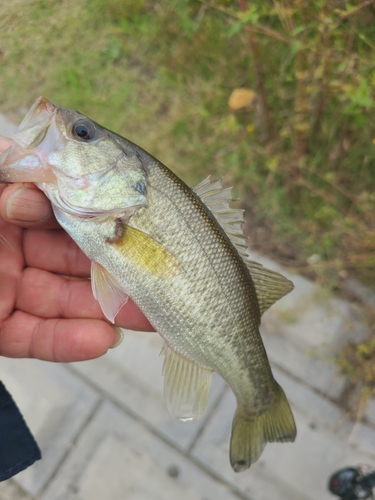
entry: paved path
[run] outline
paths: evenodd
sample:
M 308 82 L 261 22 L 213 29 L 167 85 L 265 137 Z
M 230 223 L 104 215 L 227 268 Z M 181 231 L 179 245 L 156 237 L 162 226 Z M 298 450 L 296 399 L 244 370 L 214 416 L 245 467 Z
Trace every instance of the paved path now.
M 347 339 L 362 339 L 367 331 L 360 323 L 356 309 L 344 301 L 327 296 L 319 287 L 298 275 L 291 276 L 275 263 L 254 253 L 252 258 L 289 276 L 297 286 L 294 291 L 271 308 L 263 318 L 262 333 L 275 376 L 285 390 L 297 421 L 298 435 L 295 444 L 268 444 L 260 460 L 246 472 L 235 474 L 229 464 L 229 435 L 235 404 L 232 392 L 218 376 L 214 378 L 208 409 L 201 421 L 181 423 L 171 420 L 163 403 L 160 349 L 161 343 L 158 334 L 126 332 L 123 344 L 97 360 L 61 365 L 35 360 L 0 359 L 0 377 L 13 395 L 42 449 L 43 459 L 11 480 L 0 483 L 0 500 L 176 500 L 327 500 L 332 497 L 326 490 L 326 479 L 332 471 L 347 464 L 368 463 L 375 464 L 375 404 L 370 404 L 365 424 L 354 425 L 338 404 L 346 389 L 346 382 L 328 358 Z M 11 128 L 0 116 L 0 134 L 11 134 Z

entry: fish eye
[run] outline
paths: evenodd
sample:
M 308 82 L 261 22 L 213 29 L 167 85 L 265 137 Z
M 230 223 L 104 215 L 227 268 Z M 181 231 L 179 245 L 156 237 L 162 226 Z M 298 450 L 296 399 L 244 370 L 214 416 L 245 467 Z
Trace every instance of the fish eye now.
M 95 136 L 96 131 L 95 127 L 91 121 L 85 120 L 79 120 L 73 125 L 72 132 L 75 137 L 81 140 L 86 141 L 92 140 Z

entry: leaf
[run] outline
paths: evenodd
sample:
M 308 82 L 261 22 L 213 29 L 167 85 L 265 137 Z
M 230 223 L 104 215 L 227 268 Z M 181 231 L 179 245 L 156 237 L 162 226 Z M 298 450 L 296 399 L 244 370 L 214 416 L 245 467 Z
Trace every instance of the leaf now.
M 233 110 L 238 110 L 247 106 L 252 103 L 256 95 L 256 94 L 253 90 L 245 88 L 235 88 L 232 92 L 229 98 L 228 103 L 229 107 Z
M 301 25 L 297 26 L 292 32 L 291 35 L 294 36 L 298 35 L 299 34 L 305 30 L 307 28 L 303 25 Z
M 292 55 L 294 55 L 301 49 L 302 45 L 303 44 L 299 41 L 296 41 L 291 44 L 291 51 Z
M 260 16 L 260 13 L 258 12 L 258 8 L 253 2 L 245 12 L 240 12 L 238 16 L 239 18 L 243 25 L 244 24 L 251 23 L 249 24 L 255 25 L 257 24 Z
M 236 22 L 230 27 L 227 33 L 227 35 L 229 38 L 238 33 L 241 29 L 243 25 L 243 23 L 241 22 Z

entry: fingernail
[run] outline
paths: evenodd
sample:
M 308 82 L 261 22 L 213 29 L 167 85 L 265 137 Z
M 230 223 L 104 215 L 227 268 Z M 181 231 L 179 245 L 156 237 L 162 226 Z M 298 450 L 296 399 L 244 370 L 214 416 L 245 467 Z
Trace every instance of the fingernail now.
M 113 327 L 116 333 L 117 339 L 113 345 L 112 344 L 111 348 L 115 348 L 122 343 L 124 336 L 123 330 L 120 327 L 114 326 Z
M 20 222 L 38 222 L 47 218 L 51 213 L 51 208 L 40 191 L 36 189 L 24 188 L 19 188 L 11 195 L 6 204 L 6 213 L 9 220 Z

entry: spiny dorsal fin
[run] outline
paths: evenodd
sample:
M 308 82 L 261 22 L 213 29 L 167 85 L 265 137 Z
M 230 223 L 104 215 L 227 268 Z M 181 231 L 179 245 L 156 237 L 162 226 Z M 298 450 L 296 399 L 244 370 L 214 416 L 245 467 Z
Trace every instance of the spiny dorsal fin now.
M 188 359 L 172 349 L 165 343 L 160 354 L 164 356 L 163 370 L 164 382 L 164 397 L 169 411 L 173 418 L 183 420 L 189 420 L 196 419 L 202 416 L 205 410 L 208 400 L 211 383 L 212 371 L 207 369 L 196 363 Z
M 240 209 L 234 209 L 230 208 L 229 203 L 234 201 L 231 194 L 231 188 L 223 188 L 220 180 L 211 182 L 209 177 L 193 188 L 193 191 L 199 196 L 202 201 L 209 209 L 236 247 L 242 257 L 246 256 L 245 251 L 247 248 L 247 237 L 243 234 L 242 227 L 244 221 L 243 214 L 244 210 Z
M 193 190 L 208 208 L 214 216 L 228 236 L 247 266 L 252 277 L 256 289 L 261 315 L 275 302 L 291 291 L 294 287 L 293 283 L 279 273 L 270 270 L 264 267 L 260 264 L 249 259 L 247 251 L 247 237 L 243 234 L 242 227 L 244 221 L 243 214 L 244 210 L 230 208 L 229 204 L 233 199 L 231 193 L 231 188 L 223 188 L 221 184 L 221 179 L 211 182 L 209 177 L 194 187 Z

